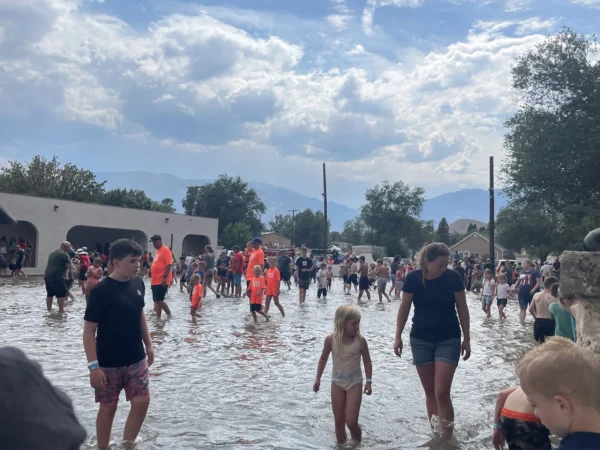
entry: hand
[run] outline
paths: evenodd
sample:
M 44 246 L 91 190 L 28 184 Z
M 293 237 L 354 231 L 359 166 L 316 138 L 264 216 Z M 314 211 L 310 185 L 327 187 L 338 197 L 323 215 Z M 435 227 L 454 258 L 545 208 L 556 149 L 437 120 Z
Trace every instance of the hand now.
M 320 380 L 316 380 L 313 385 L 313 391 L 317 393 L 319 393 L 318 392 L 320 388 Z
M 533 288 L 530 292 L 531 295 L 534 295 L 536 292 L 535 288 L 534 290 Z
M 106 377 L 103 371 L 99 368 L 95 369 L 90 371 L 90 383 L 91 387 L 99 389 L 104 389 L 106 386 Z
M 466 339 L 462 341 L 461 350 L 461 355 L 463 356 L 463 360 L 465 361 L 469 359 L 471 355 L 471 351 L 470 340 Z
M 505 445 L 505 439 L 501 429 L 494 429 L 493 431 L 492 438 L 492 442 L 494 450 L 503 450 Z
M 154 353 L 153 348 L 152 346 L 148 346 L 147 348 L 146 346 L 146 353 L 148 364 L 148 366 L 151 366 L 153 364 L 154 360 Z
M 364 388 L 364 393 L 367 395 L 371 395 L 372 391 L 372 386 L 371 382 L 366 382 Z
M 403 346 L 402 338 L 400 337 L 398 338 L 396 338 L 394 344 L 394 350 L 395 354 L 399 357 L 401 357 Z

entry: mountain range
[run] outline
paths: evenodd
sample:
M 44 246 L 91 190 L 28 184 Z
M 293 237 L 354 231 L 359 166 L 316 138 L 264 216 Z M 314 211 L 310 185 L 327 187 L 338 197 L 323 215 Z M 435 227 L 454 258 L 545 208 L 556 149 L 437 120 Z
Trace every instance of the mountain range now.
M 178 212 L 183 212 L 181 201 L 185 196 L 188 186 L 202 185 L 214 181 L 210 179 L 197 180 L 183 179 L 167 173 L 157 174 L 141 171 L 130 171 L 128 172 L 96 172 L 96 178 L 102 181 L 106 180 L 106 189 L 123 188 L 144 190 L 148 196 L 156 200 L 160 200 L 167 197 L 175 200 L 175 206 Z M 451 223 L 459 219 L 467 218 L 487 223 L 489 218 L 488 191 L 481 189 L 466 189 L 448 193 L 426 200 L 421 218 L 425 220 L 433 220 L 437 223 L 442 217 L 446 217 L 447 221 Z M 248 186 L 255 190 L 266 206 L 267 210 L 262 221 L 267 222 L 278 214 L 288 214 L 289 209 L 303 210 L 309 208 L 313 210 L 322 210 L 323 202 L 319 199 L 306 196 L 289 189 L 260 182 L 253 182 L 249 181 Z M 332 226 L 332 230 L 341 231 L 345 221 L 355 218 L 359 214 L 359 210 L 329 200 L 328 205 L 328 213 Z M 496 212 L 508 202 L 502 194 L 501 191 L 497 191 L 495 206 Z

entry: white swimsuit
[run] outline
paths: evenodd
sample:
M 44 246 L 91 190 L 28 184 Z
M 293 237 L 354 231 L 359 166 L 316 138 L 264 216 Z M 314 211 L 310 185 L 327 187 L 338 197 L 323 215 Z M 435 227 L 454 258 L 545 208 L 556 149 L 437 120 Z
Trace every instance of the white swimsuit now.
M 346 392 L 355 385 L 362 384 L 363 380 L 361 366 L 361 344 L 360 338 L 356 337 L 352 343 L 348 345 L 338 343 L 333 338 L 332 347 L 333 367 L 332 382 Z

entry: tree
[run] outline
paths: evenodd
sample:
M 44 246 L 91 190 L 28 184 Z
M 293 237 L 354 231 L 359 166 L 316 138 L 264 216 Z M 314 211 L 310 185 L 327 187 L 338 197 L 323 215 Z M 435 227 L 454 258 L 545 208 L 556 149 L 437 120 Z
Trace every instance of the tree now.
M 56 155 L 50 161 L 38 154 L 28 163 L 21 163 L 17 161 L 9 161 L 6 167 L 2 168 L 0 175 L 0 191 L 9 193 L 92 203 L 97 202 L 104 194 L 104 186 L 106 182 L 98 182 L 93 172 L 79 168 L 72 164 L 68 163 L 61 167 Z
M 116 188 L 106 192 L 99 202 L 100 204 L 130 208 L 157 211 L 171 213 L 175 212 L 174 207 L 167 202 L 165 204 L 165 200 L 172 200 L 168 199 L 158 202 L 148 197 L 143 190 L 131 189 L 124 189 Z
M 348 243 L 356 245 L 363 243 L 363 238 L 366 231 L 366 225 L 360 217 L 350 220 L 344 222 L 343 230 L 341 234 L 342 240 Z
M 224 248 L 228 249 L 232 249 L 235 245 L 239 245 L 241 248 L 245 248 L 246 243 L 253 237 L 253 233 L 249 225 L 242 222 L 235 222 L 237 223 L 228 224 L 224 229 L 220 241 Z
M 160 203 L 162 211 L 167 212 L 173 213 L 177 210 L 174 206 L 174 200 L 170 198 L 164 198 Z
M 310 209 L 307 209 L 295 215 L 295 230 L 294 243 L 303 244 L 310 248 L 322 248 L 324 241 L 324 216 L 322 211 L 314 211 Z M 327 224 L 327 233 L 329 234 L 330 223 Z
M 258 235 L 262 230 L 263 226 L 260 217 L 266 212 L 266 207 L 253 189 L 248 188 L 248 184 L 239 177 L 231 177 L 222 173 L 217 180 L 204 186 L 188 188 L 187 192 L 182 204 L 186 214 L 199 216 L 219 218 L 218 231 L 220 237 L 227 225 L 239 222 L 247 223 L 253 235 Z
M 386 246 L 390 254 L 397 254 L 407 250 L 403 247 L 402 238 L 405 235 L 413 234 L 416 227 L 421 228 L 421 224 L 416 218 L 421 214 L 424 202 L 424 191 L 421 187 L 411 188 L 400 181 L 392 184 L 385 180 L 382 184 L 367 190 L 365 197 L 366 202 L 361 208 L 361 219 L 374 233 L 378 240 L 375 244 Z
M 477 225 L 472 223 L 470 223 L 467 230 L 467 234 L 471 234 L 473 232 L 477 231 Z
M 279 214 L 274 216 L 272 220 L 268 222 L 268 226 L 273 233 L 276 233 L 286 237 L 291 237 L 291 232 L 292 216 L 288 214 L 286 215 Z
M 339 242 L 343 240 L 341 232 L 333 231 L 329 233 L 329 239 L 328 239 L 330 243 Z
M 450 228 L 446 218 L 444 216 L 440 221 L 438 225 L 437 234 L 439 241 L 447 245 L 450 243 Z

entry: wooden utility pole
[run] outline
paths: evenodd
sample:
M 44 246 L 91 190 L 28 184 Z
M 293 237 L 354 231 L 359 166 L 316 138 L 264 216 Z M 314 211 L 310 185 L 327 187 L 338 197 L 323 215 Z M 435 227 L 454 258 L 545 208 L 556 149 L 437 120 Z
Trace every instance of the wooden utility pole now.
M 292 228 L 291 245 L 293 249 L 294 247 L 294 242 L 295 238 L 294 234 L 295 230 L 295 212 L 300 212 L 300 210 L 291 209 L 293 210 L 287 210 L 292 213 Z
M 490 209 L 489 214 L 489 246 L 490 260 L 495 267 L 495 218 L 494 195 L 494 165 L 493 156 L 490 156 L 490 163 L 489 174 L 490 178 L 489 199 L 489 205 Z
M 327 200 L 327 194 L 326 171 L 326 165 L 327 164 L 323 163 L 323 187 L 324 209 L 324 244 L 323 249 L 326 255 L 328 247 L 328 223 Z

